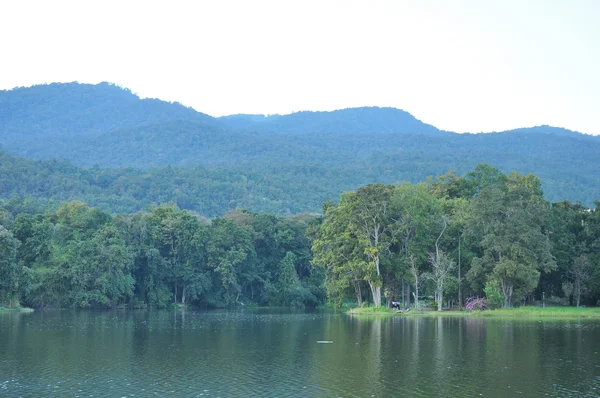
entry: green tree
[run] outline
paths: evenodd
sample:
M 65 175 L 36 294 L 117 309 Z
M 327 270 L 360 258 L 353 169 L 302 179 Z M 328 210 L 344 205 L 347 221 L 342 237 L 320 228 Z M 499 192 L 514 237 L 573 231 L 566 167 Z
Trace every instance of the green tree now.
M 451 278 L 451 273 L 453 270 L 455 265 L 448 255 L 440 249 L 439 243 L 447 227 L 447 222 L 445 218 L 442 230 L 435 243 L 435 252 L 430 253 L 431 272 L 430 272 L 424 276 L 435 284 L 435 300 L 437 304 L 437 310 L 441 312 L 443 308 L 444 290 Z
M 215 285 L 220 287 L 218 291 L 215 304 L 231 306 L 239 302 L 239 298 L 246 284 L 250 283 L 249 279 L 242 278 L 245 269 L 251 266 L 255 255 L 255 251 L 253 243 L 253 231 L 251 227 L 238 225 L 232 220 L 218 218 L 213 221 L 210 235 L 207 245 L 207 251 L 208 267 L 214 271 L 216 281 Z
M 297 257 L 291 252 L 287 252 L 281 263 L 277 286 L 279 300 L 278 300 L 281 305 L 295 307 L 304 307 L 305 296 L 307 293 L 301 283 L 296 270 L 296 265 Z
M 19 299 L 23 292 L 22 287 L 23 269 L 17 264 L 17 252 L 21 243 L 13 236 L 14 235 L 0 224 L 0 303 L 10 307 L 16 307 L 20 306 Z
M 573 260 L 572 267 L 570 271 L 570 275 L 573 280 L 573 293 L 575 298 L 576 306 L 579 308 L 582 294 L 586 291 L 586 285 L 591 275 L 591 265 L 586 255 L 580 255 Z
M 482 255 L 475 258 L 467 276 L 473 283 L 483 285 L 486 280 L 497 280 L 505 298 L 504 307 L 511 307 L 515 296 L 520 298 L 534 290 L 538 283 L 541 271 L 552 271 L 556 266 L 551 251 L 550 241 L 544 228 L 549 207 L 543 199 L 539 180 L 532 175 L 522 176 L 517 173 L 510 173 L 505 186 L 490 185 L 482 189 L 472 203 L 471 214 L 467 227 L 472 238 L 480 237 L 481 241 Z
M 326 271 L 325 283 L 329 300 L 341 306 L 349 288 L 351 288 L 356 299 L 359 307 L 363 305 L 363 297 L 362 286 L 364 282 L 364 275 L 367 264 L 361 252 L 357 237 L 348 230 L 350 213 L 328 201 L 323 207 L 325 215 L 322 223 L 315 233 L 312 249 L 314 254 L 313 261 L 315 265 L 323 267 Z

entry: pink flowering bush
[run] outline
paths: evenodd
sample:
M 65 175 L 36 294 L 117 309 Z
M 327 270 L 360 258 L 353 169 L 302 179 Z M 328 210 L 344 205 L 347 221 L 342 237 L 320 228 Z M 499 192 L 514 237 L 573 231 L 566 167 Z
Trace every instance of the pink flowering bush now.
M 484 310 L 487 308 L 485 303 L 485 299 L 484 298 L 474 297 L 470 297 L 466 299 L 466 304 L 465 308 L 470 311 L 477 310 Z

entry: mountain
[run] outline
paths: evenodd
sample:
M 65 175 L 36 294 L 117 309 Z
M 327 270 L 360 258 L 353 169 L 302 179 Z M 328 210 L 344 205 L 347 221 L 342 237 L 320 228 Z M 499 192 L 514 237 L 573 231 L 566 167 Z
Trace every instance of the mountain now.
M 435 127 L 424 123 L 405 111 L 393 108 L 367 107 L 360 107 L 324 112 L 303 111 L 281 116 L 273 115 L 268 117 L 259 115 L 236 115 L 219 118 L 230 128 L 261 132 L 282 133 L 389 133 L 438 135 L 442 132 Z
M 219 117 L 219 120 L 228 128 L 233 130 L 242 131 L 246 131 L 251 128 L 255 125 L 260 125 L 274 120 L 281 117 L 280 115 L 270 115 L 270 116 L 259 114 L 235 114 L 231 115 Z
M 44 140 L 67 140 L 94 135 L 151 122 L 178 120 L 190 120 L 221 125 L 215 118 L 201 113 L 177 103 L 171 103 L 155 99 L 141 99 L 130 91 L 110 83 L 90 84 L 68 83 L 55 83 L 0 91 L 0 145 L 12 152 L 46 159 Z
M 567 129 L 559 127 L 555 127 L 546 125 L 537 126 L 526 128 L 521 128 L 510 130 L 505 131 L 502 133 L 511 134 L 547 134 L 552 135 L 569 137 L 576 138 L 595 138 L 594 136 L 582 134 L 582 133 Z
M 328 112 L 300 112 L 289 115 L 236 115 L 214 118 L 178 104 L 154 100 L 142 100 L 127 90 L 110 84 L 88 85 L 71 83 L 23 88 L 0 92 L 0 144 L 6 152 L 0 159 L 4 184 L 0 179 L 0 196 L 28 195 L 59 200 L 78 198 L 112 211 L 135 211 L 152 202 L 171 201 L 210 216 L 238 207 L 284 214 L 319 210 L 323 201 L 337 199 L 341 192 L 374 182 L 393 183 L 404 180 L 414 182 L 454 169 L 460 174 L 471 170 L 479 163 L 487 163 L 505 172 L 534 173 L 542 179 L 546 197 L 552 201 L 569 200 L 591 205 L 600 198 L 600 138 L 560 128 L 541 126 L 487 134 L 457 134 L 443 131 L 421 122 L 406 112 L 391 108 L 357 108 Z M 14 155 L 37 160 L 66 159 L 72 162 L 29 162 Z M 40 167 L 56 171 L 47 175 Z

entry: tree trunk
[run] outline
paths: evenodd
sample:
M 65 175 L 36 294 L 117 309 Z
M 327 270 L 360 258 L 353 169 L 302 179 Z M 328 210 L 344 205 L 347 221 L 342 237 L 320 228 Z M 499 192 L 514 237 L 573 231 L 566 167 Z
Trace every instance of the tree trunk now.
M 414 306 L 416 310 L 419 310 L 420 308 L 419 301 L 418 296 L 419 298 L 419 292 L 418 279 L 415 284 L 415 288 L 413 293 L 414 299 Z
M 579 308 L 580 306 L 581 288 L 579 281 L 576 284 L 576 307 Z
M 403 308 L 406 308 L 405 298 L 406 300 L 405 291 L 405 281 L 403 276 L 402 278 L 402 304 Z
M 407 283 L 406 303 L 405 309 L 406 308 L 410 308 L 411 294 L 411 287 L 410 283 Z
M 415 309 L 419 311 L 419 283 L 420 275 L 419 271 L 416 266 L 414 257 L 410 256 L 411 272 L 413 274 L 415 291 L 413 294 L 415 301 Z
M 461 237 L 459 234 L 458 243 L 458 305 L 459 309 L 462 309 L 462 297 L 461 276 Z
M 355 281 L 354 286 L 355 284 L 355 292 L 358 304 L 358 307 L 362 307 L 363 302 L 362 301 L 362 292 L 361 288 L 360 281 Z
M 441 288 L 437 294 L 437 303 L 438 311 L 442 311 L 443 309 L 443 291 Z
M 375 282 L 369 281 L 369 283 L 372 293 L 373 300 L 373 304 L 376 308 L 381 306 L 381 287 L 379 286 L 375 286 Z
M 176 305 L 177 301 L 177 297 L 178 289 L 177 285 L 175 285 L 174 292 L 174 302 Z
M 511 283 L 507 282 L 503 279 L 501 281 L 501 287 L 503 292 L 504 298 L 504 308 L 508 308 L 512 307 L 512 299 L 513 287 Z
M 185 285 L 183 286 L 182 295 L 181 304 L 184 305 L 186 300 L 186 287 Z

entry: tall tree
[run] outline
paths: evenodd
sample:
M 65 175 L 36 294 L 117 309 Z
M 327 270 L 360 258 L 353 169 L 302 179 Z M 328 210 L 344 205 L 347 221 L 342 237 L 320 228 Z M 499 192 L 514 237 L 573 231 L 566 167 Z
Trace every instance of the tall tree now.
M 382 268 L 382 258 L 386 253 L 392 242 L 390 238 L 390 199 L 394 187 L 377 184 L 363 187 L 358 189 L 355 194 L 347 196 L 350 200 L 348 204 L 352 215 L 349 226 L 350 230 L 357 238 L 360 247 L 363 251 L 368 261 L 364 278 L 368 283 L 371 290 L 373 303 L 374 306 L 381 306 L 382 300 L 383 273 Z
M 348 230 L 350 213 L 345 211 L 343 207 L 337 206 L 330 202 L 326 202 L 323 207 L 324 218 L 322 223 L 314 234 L 312 249 L 314 254 L 312 262 L 316 265 L 323 267 L 326 271 L 325 283 L 329 300 L 341 306 L 348 288 L 352 289 L 359 307 L 362 306 L 363 295 L 362 288 L 366 266 L 366 262 L 360 250 L 357 237 Z
M 556 267 L 551 251 L 551 247 L 547 232 L 544 228 L 549 207 L 543 199 L 539 180 L 532 175 L 522 176 L 517 173 L 511 173 L 508 177 L 505 186 L 490 185 L 482 189 L 472 203 L 470 219 L 467 226 L 471 237 L 481 237 L 482 255 L 474 259 L 467 276 L 473 283 L 483 285 L 486 280 L 498 282 L 503 293 L 505 307 L 511 307 L 515 296 L 519 298 L 532 291 L 537 286 L 541 271 L 550 271 Z
M 21 243 L 17 240 L 11 232 L 7 230 L 4 226 L 0 225 L 0 303 L 11 307 L 15 307 L 19 306 L 19 298 L 22 292 L 22 287 L 20 284 L 22 277 L 22 269 L 17 262 L 17 252 Z
M 431 272 L 426 275 L 428 279 L 432 280 L 435 286 L 435 299 L 437 303 L 437 310 L 442 311 L 443 307 L 444 289 L 449 279 L 454 268 L 454 263 L 449 256 L 440 249 L 440 241 L 447 227 L 447 221 L 444 217 L 443 222 L 443 228 L 435 243 L 435 252 L 430 253 Z
M 586 289 L 586 285 L 591 275 L 591 266 L 588 259 L 586 255 L 581 255 L 573 260 L 572 267 L 570 271 L 570 275 L 573 280 L 573 292 L 575 299 L 577 308 L 578 306 L 579 308 L 582 294 Z

